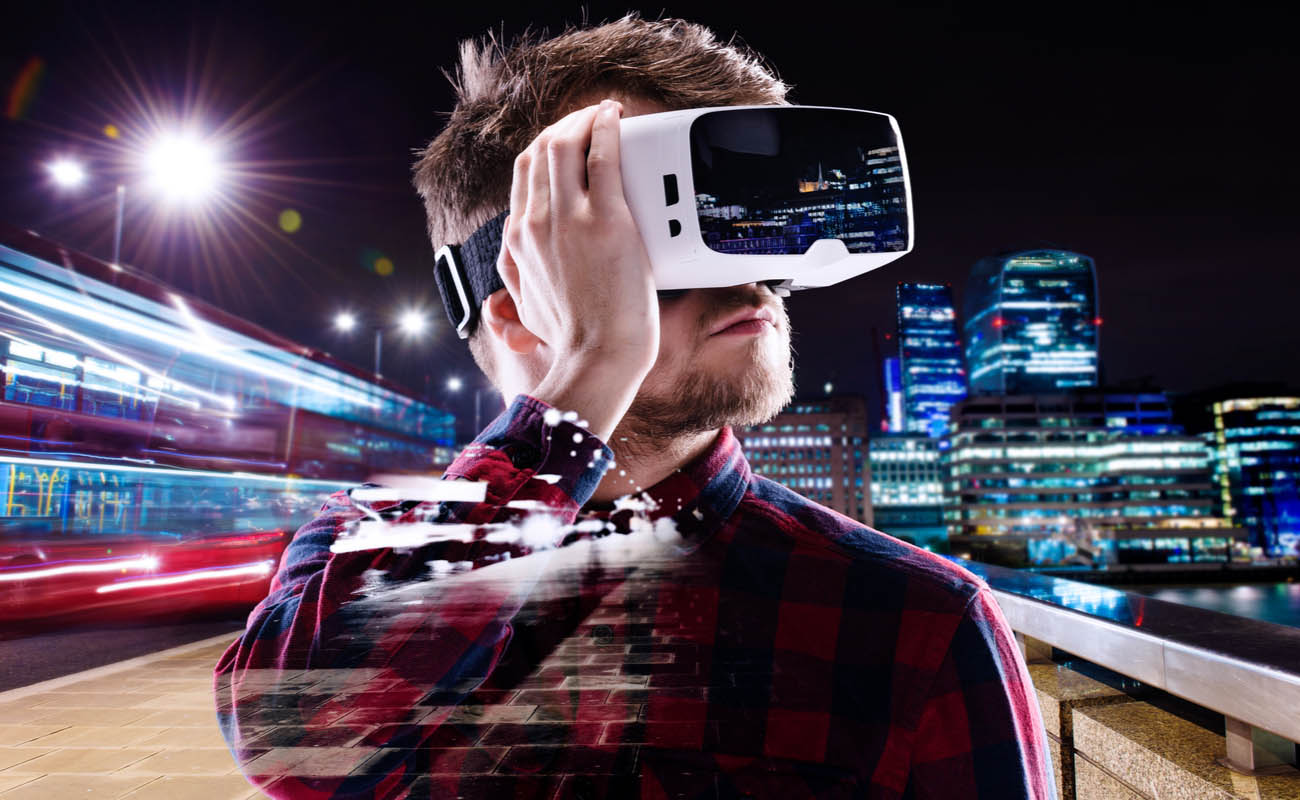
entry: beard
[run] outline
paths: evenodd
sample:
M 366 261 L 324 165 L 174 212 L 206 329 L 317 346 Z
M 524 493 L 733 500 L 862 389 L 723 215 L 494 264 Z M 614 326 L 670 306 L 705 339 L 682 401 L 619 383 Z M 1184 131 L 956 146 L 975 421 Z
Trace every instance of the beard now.
M 725 426 L 738 427 L 766 422 L 780 412 L 794 397 L 793 367 L 789 320 L 783 304 L 765 304 L 775 312 L 780 323 L 773 333 L 757 336 L 743 346 L 724 369 L 706 366 L 692 353 L 680 354 L 662 370 L 656 367 L 648 377 L 613 434 L 614 443 L 640 452 L 685 435 L 714 431 Z M 721 308 L 718 317 L 740 305 L 736 303 Z M 701 324 L 701 332 L 710 326 Z

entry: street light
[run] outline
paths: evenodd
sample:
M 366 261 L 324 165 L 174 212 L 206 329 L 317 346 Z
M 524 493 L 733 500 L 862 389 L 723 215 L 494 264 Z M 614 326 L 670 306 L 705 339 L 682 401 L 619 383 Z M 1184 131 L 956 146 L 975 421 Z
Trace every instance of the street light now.
M 46 168 L 51 178 L 58 187 L 65 189 L 75 189 L 82 185 L 88 176 L 82 164 L 70 158 L 59 158 L 47 164 Z
M 427 317 L 421 312 L 415 309 L 408 309 L 399 316 L 394 326 L 408 336 L 414 337 L 420 335 L 427 329 L 429 322 Z M 375 323 L 372 327 L 374 334 L 374 374 L 381 378 L 383 333 L 385 326 Z M 342 333 L 350 333 L 359 325 L 358 318 L 352 312 L 343 311 L 336 314 L 333 321 L 334 328 Z
M 210 145 L 189 134 L 168 134 L 160 137 L 146 150 L 144 164 L 151 187 L 171 201 L 194 202 L 212 191 L 218 182 L 219 168 L 214 148 Z
M 428 321 L 424 315 L 415 310 L 408 310 L 403 312 L 398 321 L 398 325 L 403 331 L 409 335 L 418 335 L 423 333 Z
M 349 312 L 339 312 L 334 319 L 334 327 L 341 332 L 345 333 L 349 333 L 356 327 L 357 321 L 355 315 Z
M 214 147 L 191 134 L 163 134 L 142 151 L 139 165 L 145 172 L 148 185 L 169 201 L 179 201 L 192 204 L 213 191 L 220 181 L 221 169 Z M 86 182 L 88 174 L 83 165 L 69 158 L 60 158 L 48 164 L 46 168 L 56 185 L 62 188 L 74 188 Z M 112 265 L 119 268 L 127 185 L 123 182 L 116 185 Z

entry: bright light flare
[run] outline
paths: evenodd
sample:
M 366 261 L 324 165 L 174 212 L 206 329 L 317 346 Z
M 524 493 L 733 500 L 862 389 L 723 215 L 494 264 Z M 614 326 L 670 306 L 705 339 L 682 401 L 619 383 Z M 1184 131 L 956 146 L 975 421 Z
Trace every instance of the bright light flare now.
M 349 312 L 341 312 L 335 315 L 333 322 L 335 329 L 341 332 L 346 333 L 350 332 L 356 328 L 357 324 L 357 319 L 355 315 Z
M 150 185 L 168 199 L 173 201 L 192 202 L 202 198 L 215 188 L 219 178 L 220 170 L 215 150 L 211 145 L 188 135 L 171 135 L 161 138 L 148 149 L 145 156 L 145 165 Z
M 424 332 L 427 326 L 428 322 L 424 315 L 417 311 L 413 310 L 408 310 L 401 315 L 398 322 L 399 326 L 404 333 L 413 336 L 418 335 Z
M 462 380 L 458 377 L 450 377 L 447 382 L 447 387 L 450 391 L 455 392 L 459 391 L 463 385 Z
M 74 189 L 84 184 L 87 178 L 87 172 L 82 164 L 72 159 L 66 158 L 61 158 L 46 164 L 46 169 L 54 183 L 61 188 L 68 189 Z

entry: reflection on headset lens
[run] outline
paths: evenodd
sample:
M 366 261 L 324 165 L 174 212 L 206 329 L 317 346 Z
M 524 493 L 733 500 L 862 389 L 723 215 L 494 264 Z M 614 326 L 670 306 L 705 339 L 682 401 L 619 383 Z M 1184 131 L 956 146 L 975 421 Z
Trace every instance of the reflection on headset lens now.
M 897 137 L 887 115 L 853 110 L 778 108 L 712 112 L 697 117 L 690 130 L 694 186 L 701 233 L 708 248 L 720 253 L 802 255 L 818 239 L 841 239 L 851 253 L 906 251 L 908 231 L 906 185 Z

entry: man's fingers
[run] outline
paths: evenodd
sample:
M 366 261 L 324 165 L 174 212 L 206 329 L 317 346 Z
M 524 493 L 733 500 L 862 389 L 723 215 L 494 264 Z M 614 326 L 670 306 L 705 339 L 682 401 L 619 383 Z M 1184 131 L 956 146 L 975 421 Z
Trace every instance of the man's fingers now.
M 540 137 L 529 147 L 530 155 L 527 189 L 528 194 L 524 214 L 519 221 L 528 228 L 529 233 L 536 235 L 549 235 L 551 227 L 551 195 L 548 144 L 547 137 Z
M 548 143 L 548 155 L 551 182 L 552 202 L 559 211 L 566 212 L 585 199 L 587 188 L 587 176 L 586 153 L 590 145 L 592 125 L 598 106 L 591 106 L 570 114 L 554 126 L 554 131 Z
M 590 147 L 586 161 L 589 190 L 593 205 L 608 209 L 624 202 L 620 166 L 620 145 L 619 130 L 622 105 L 616 101 L 606 100 L 598 108 L 592 128 Z

